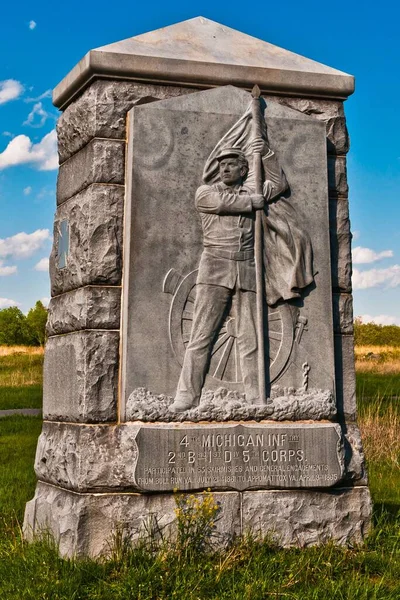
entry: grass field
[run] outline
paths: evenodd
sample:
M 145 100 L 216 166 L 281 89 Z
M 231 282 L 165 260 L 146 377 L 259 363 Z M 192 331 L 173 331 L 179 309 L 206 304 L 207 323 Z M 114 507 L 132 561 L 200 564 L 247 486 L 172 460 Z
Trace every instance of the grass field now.
M 61 560 L 50 543 L 43 542 L 29 545 L 22 541 L 20 529 L 25 502 L 34 495 L 35 479 L 32 467 L 37 438 L 41 427 L 41 418 L 15 416 L 0 420 L 0 598 L 12 600 L 127 600 L 206 600 L 400 600 L 400 412 L 398 395 L 389 390 L 396 389 L 400 375 L 400 359 L 398 369 L 381 367 L 385 362 L 394 363 L 398 358 L 387 348 L 385 357 L 363 358 L 368 352 L 357 354 L 357 376 L 374 375 L 373 385 L 364 379 L 364 393 L 359 396 L 359 420 L 367 456 L 371 490 L 375 504 L 374 515 L 375 528 L 363 547 L 338 548 L 331 545 L 303 550 L 278 550 L 270 543 L 259 543 L 254 540 L 242 540 L 227 551 L 216 553 L 199 553 L 193 545 L 183 556 L 181 549 L 171 544 L 151 549 L 144 545 L 134 550 L 116 542 L 112 558 L 104 562 Z M 5 388 L 23 389 L 35 385 L 40 386 L 37 363 L 32 358 L 21 358 L 20 352 L 13 368 L 10 355 L 2 355 L 0 350 L 0 399 Z M 30 376 L 20 364 L 25 359 L 32 369 Z M 363 363 L 375 362 L 377 368 L 363 367 Z
M 8 347 L 2 346 L 0 349 L 0 410 L 16 408 L 41 408 L 42 404 L 42 378 L 43 356 L 43 348 L 39 347 L 12 346 Z

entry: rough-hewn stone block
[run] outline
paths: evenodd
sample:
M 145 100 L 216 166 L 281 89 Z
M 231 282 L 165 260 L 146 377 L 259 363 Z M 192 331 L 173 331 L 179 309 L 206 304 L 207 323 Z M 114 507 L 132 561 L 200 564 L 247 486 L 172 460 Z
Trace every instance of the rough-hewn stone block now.
M 88 330 L 49 338 L 46 345 L 44 368 L 43 415 L 46 420 L 86 422 L 98 422 L 115 421 L 117 416 L 118 371 L 119 357 L 119 332 L 113 331 L 98 331 Z
M 325 99 L 281 96 L 277 96 L 268 94 L 264 98 L 270 99 L 303 113 L 312 116 L 321 120 L 326 120 L 329 118 L 344 118 L 344 109 L 342 101 Z
M 330 235 L 331 251 L 332 281 L 332 287 L 343 292 L 351 292 L 351 277 L 352 271 L 351 248 L 351 238 L 348 200 L 346 196 L 333 197 L 331 196 L 329 202 Z
M 63 204 L 57 209 L 54 226 L 54 239 L 50 262 L 51 294 L 56 295 L 86 285 L 119 285 L 122 277 L 122 235 L 124 190 L 123 186 L 105 185 L 92 185 Z M 69 251 L 65 268 L 59 268 L 58 261 L 60 223 L 65 220 L 69 223 Z
M 196 91 L 188 88 L 140 83 L 136 82 L 103 80 L 99 79 L 90 85 L 77 100 L 70 104 L 60 117 L 57 124 L 58 148 L 60 163 L 62 163 L 82 148 L 94 137 L 120 139 L 125 139 L 126 133 L 126 114 L 133 106 L 171 97 L 187 94 Z
M 346 157 L 342 156 L 328 156 L 328 184 L 330 193 L 332 193 L 340 195 L 344 195 L 348 193 L 347 175 L 346 161 Z
M 341 196 L 339 197 L 331 195 L 329 201 L 329 216 L 330 226 L 333 231 L 338 234 L 346 234 L 350 236 L 350 228 L 349 209 L 349 205 L 347 196 Z
M 120 325 L 121 288 L 108 286 L 87 286 L 56 296 L 50 300 L 46 330 L 48 336 L 88 329 L 119 329 Z
M 338 101 L 330 100 L 314 99 L 268 96 L 267 99 L 269 98 L 293 109 L 316 118 L 325 122 L 326 126 L 327 142 L 327 151 L 331 154 L 346 154 L 349 149 L 349 138 L 344 115 L 343 103 Z
M 347 480 L 359 485 L 368 485 L 368 479 L 366 469 L 365 458 L 362 444 L 360 431 L 356 423 L 349 423 L 342 426 L 345 439 L 344 450 L 345 448 L 345 465 L 347 477 Z
M 152 533 L 155 538 L 160 535 L 167 539 L 173 539 L 176 533 L 175 499 L 173 494 L 142 495 L 138 494 L 78 494 L 39 482 L 37 486 L 35 496 L 26 506 L 24 525 L 24 535 L 29 540 L 50 533 L 54 538 L 62 557 L 85 556 L 95 557 L 108 555 L 112 550 L 116 532 L 122 533 L 125 539 L 133 543 Z M 224 546 L 240 533 L 240 494 L 236 492 L 220 492 L 213 495 L 220 508 L 219 517 L 216 522 L 214 541 L 215 545 Z
M 341 545 L 361 543 L 370 526 L 371 512 L 371 500 L 368 488 L 364 487 L 357 487 L 349 489 L 338 489 L 327 492 L 307 491 L 264 491 L 244 492 L 242 499 L 242 521 L 244 531 L 250 530 L 263 536 L 268 534 L 274 538 L 280 546 L 287 547 L 294 546 L 305 547 L 333 541 Z
M 118 184 L 124 184 L 125 158 L 125 142 L 121 140 L 98 139 L 96 138 L 92 140 L 83 148 L 60 166 L 58 174 L 57 185 L 57 203 L 58 205 L 64 202 L 93 183 Z
M 287 488 L 326 488 L 338 483 L 344 476 L 344 458 L 342 433 L 339 424 L 315 424 L 262 426 L 258 428 L 241 426 L 226 426 L 206 428 L 202 425 L 188 428 L 166 425 L 150 426 L 137 421 L 115 425 L 88 425 L 65 423 L 45 423 L 38 444 L 35 467 L 38 478 L 52 484 L 80 492 L 102 492 L 113 490 L 148 492 L 160 492 L 171 491 L 177 487 L 187 491 L 207 487 L 219 490 L 228 488 L 240 491 L 256 486 L 266 488 L 282 487 Z M 200 443 L 205 439 L 238 440 L 250 436 L 251 440 L 263 440 L 263 451 L 250 458 L 245 454 L 232 457 L 231 451 L 209 459 L 207 463 L 209 470 L 204 473 L 200 470 L 203 459 L 197 453 L 196 441 Z M 296 447 L 300 451 L 301 461 L 296 463 L 294 452 L 290 460 L 297 470 L 288 475 L 285 471 L 287 466 L 287 448 L 280 447 L 284 457 L 280 463 L 273 453 L 275 473 L 264 469 L 273 459 L 268 449 L 268 440 L 275 436 L 289 439 L 292 435 L 299 440 Z M 185 456 L 179 457 L 182 447 L 180 443 L 181 438 L 194 440 L 185 450 Z M 187 460 L 190 455 L 194 456 L 199 470 L 193 474 Z M 306 473 L 300 469 L 305 464 L 309 465 L 310 472 Z M 228 457 L 230 471 L 223 471 Z M 313 470 L 316 464 L 323 468 L 322 472 Z M 351 455 L 351 448 L 347 449 L 347 460 Z M 170 473 L 172 463 L 176 471 Z M 215 473 L 221 473 L 217 482 Z M 169 462 L 172 455 L 174 462 Z
M 220 507 L 220 517 L 217 521 L 215 542 L 223 545 L 239 533 L 251 531 L 260 537 L 271 536 L 282 546 L 304 547 L 333 541 L 342 545 L 360 543 L 370 528 L 371 500 L 368 488 L 362 486 L 354 488 L 338 489 L 327 492 L 305 491 L 258 491 L 241 493 L 233 492 L 222 492 L 213 494 Z M 78 494 L 40 482 L 37 486 L 35 497 L 27 504 L 24 523 L 24 536 L 30 540 L 50 532 L 53 536 L 63 557 L 82 556 L 98 557 L 109 554 L 112 548 L 113 538 L 117 530 L 134 543 L 151 530 L 168 538 L 175 535 L 175 503 L 173 494 L 153 495 L 125 494 Z M 240 506 L 242 502 L 242 528 L 240 520 Z
M 326 123 L 327 137 L 327 147 L 328 153 L 341 154 L 346 154 L 349 150 L 350 146 L 350 142 L 345 118 L 344 117 L 335 117 L 324 119 Z
M 331 238 L 330 236 L 331 251 L 332 286 L 334 290 L 347 293 L 351 293 L 352 289 L 351 281 L 352 271 L 351 241 L 351 237 L 349 233 L 337 234 L 335 230 L 331 229 Z
M 356 418 L 356 387 L 354 357 L 354 345 L 353 336 L 349 335 L 335 335 L 335 361 L 336 383 L 336 392 L 338 412 L 339 419 L 345 419 L 353 422 Z
M 353 300 L 351 294 L 341 294 L 335 293 L 333 296 L 333 310 L 334 332 L 340 334 L 352 334 L 354 329 L 353 324 Z
M 115 490 L 134 489 L 133 481 L 138 455 L 138 449 L 134 439 L 140 427 L 133 425 L 87 425 L 64 423 L 53 423 L 45 422 L 38 443 L 35 464 L 36 475 L 40 480 L 79 492 L 93 492 Z

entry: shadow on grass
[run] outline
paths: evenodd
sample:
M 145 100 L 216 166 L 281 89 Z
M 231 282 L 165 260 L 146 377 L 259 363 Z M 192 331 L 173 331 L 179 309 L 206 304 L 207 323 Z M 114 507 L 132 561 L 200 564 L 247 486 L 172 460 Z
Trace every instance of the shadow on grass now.
M 373 514 L 373 520 L 375 524 L 383 519 L 389 521 L 387 522 L 394 523 L 400 521 L 400 502 L 381 502 L 379 503 L 374 503 Z
M 0 386 L 0 410 L 23 408 L 42 408 L 42 395 L 43 393 L 41 384 L 34 384 L 19 387 L 13 386 Z

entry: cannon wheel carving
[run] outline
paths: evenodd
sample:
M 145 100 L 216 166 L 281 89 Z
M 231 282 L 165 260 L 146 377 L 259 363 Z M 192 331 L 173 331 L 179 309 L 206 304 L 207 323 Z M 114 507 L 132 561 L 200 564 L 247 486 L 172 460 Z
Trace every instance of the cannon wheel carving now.
M 196 280 L 198 271 L 194 270 L 185 276 L 180 275 L 175 269 L 171 269 L 166 275 L 163 286 L 163 291 L 173 295 L 169 317 L 169 333 L 171 346 L 178 363 L 182 366 L 186 347 L 189 341 L 192 323 L 195 297 Z M 269 379 L 270 383 L 274 382 L 282 372 L 287 364 L 292 349 L 294 334 L 293 318 L 288 304 L 283 304 L 275 308 L 268 307 L 269 365 Z M 208 376 L 218 383 L 240 384 L 242 379 L 240 370 L 239 357 L 233 317 L 228 315 L 222 324 L 214 343 Z

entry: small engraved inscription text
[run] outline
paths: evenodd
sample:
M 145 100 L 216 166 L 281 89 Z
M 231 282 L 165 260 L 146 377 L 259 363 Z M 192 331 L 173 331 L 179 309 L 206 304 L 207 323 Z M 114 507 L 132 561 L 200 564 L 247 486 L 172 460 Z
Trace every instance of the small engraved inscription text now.
M 147 491 L 187 490 L 207 488 L 230 488 L 240 490 L 255 488 L 285 488 L 330 487 L 342 478 L 342 462 L 340 458 L 340 435 L 336 426 L 331 423 L 321 426 L 246 426 L 242 425 L 222 427 L 142 427 L 137 437 L 139 456 L 135 477 L 139 488 Z

